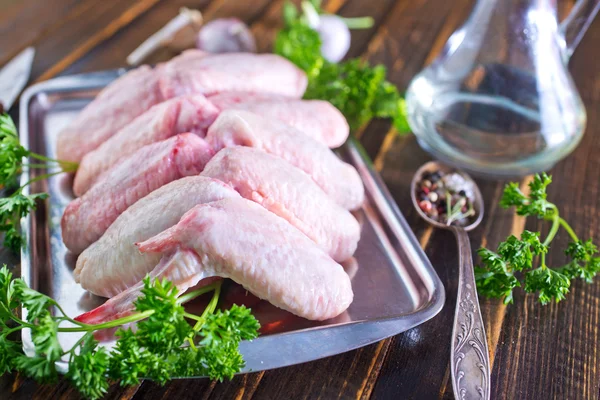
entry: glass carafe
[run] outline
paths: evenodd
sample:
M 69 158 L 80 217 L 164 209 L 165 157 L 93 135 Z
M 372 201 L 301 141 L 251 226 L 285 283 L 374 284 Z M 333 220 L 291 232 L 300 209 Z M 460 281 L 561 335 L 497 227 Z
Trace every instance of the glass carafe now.
M 451 36 L 440 56 L 414 78 L 409 86 L 406 97 L 410 124 L 421 146 L 437 158 L 476 174 L 494 177 L 513 177 L 549 169 L 577 146 L 584 132 L 586 121 L 585 109 L 567 68 L 568 59 L 600 7 L 600 0 L 579 0 L 567 18 L 560 24 L 557 19 L 556 0 L 479 0 L 466 23 Z

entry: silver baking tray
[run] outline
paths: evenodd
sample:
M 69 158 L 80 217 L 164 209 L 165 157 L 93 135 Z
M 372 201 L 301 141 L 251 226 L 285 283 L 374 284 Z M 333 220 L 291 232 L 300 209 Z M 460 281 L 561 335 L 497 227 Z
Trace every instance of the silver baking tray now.
M 223 302 L 250 302 L 254 313 L 263 326 L 261 337 L 251 342 L 243 342 L 240 347 L 247 364 L 243 372 L 264 370 L 306 362 L 352 350 L 400 333 L 425 322 L 436 315 L 444 304 L 445 295 L 443 286 L 378 174 L 374 171 L 370 159 L 357 141 L 349 140 L 339 151 L 340 157 L 356 167 L 362 177 L 366 191 L 366 203 L 355 215 L 362 225 L 361 239 L 354 257 L 343 265 L 352 278 L 355 300 L 344 314 L 332 320 L 321 322 L 312 322 L 291 315 L 247 294 L 233 283 L 227 284 Z M 62 174 L 34 184 L 30 191 L 46 191 L 51 195 L 44 206 L 22 221 L 22 229 L 28 241 L 22 251 L 22 278 L 32 287 L 56 299 L 68 314 L 74 317 L 101 304 L 104 300 L 84 291 L 74 280 L 72 276 L 75 260 L 62 243 L 60 221 L 64 208 L 73 197 L 71 190 L 72 177 Z M 124 69 L 62 77 L 31 86 L 23 95 L 20 104 L 20 142 L 34 152 L 54 157 L 57 134 L 105 86 L 122 74 Z M 32 354 L 32 343 L 28 331 L 24 330 L 23 343 L 26 353 Z M 67 333 L 59 337 L 64 346 L 79 338 L 74 334 Z M 34 177 L 26 170 L 22 178 L 23 183 Z

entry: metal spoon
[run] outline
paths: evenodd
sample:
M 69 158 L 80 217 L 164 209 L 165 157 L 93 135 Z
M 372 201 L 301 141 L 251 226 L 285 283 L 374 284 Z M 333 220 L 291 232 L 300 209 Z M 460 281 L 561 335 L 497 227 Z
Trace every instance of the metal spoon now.
M 475 182 L 465 173 L 437 162 L 430 162 L 425 164 L 416 172 L 411 185 L 411 196 L 413 204 L 421 217 L 434 226 L 452 231 L 457 239 L 459 252 L 459 278 L 457 300 L 452 334 L 451 351 L 451 374 L 454 393 L 456 399 L 483 399 L 488 400 L 490 396 L 490 363 L 487 342 L 476 290 L 471 248 L 467 232 L 478 226 L 483 217 L 484 208 L 481 194 Z M 473 197 L 472 201 L 475 212 L 474 221 L 467 226 L 448 225 L 432 219 L 422 211 L 416 198 L 417 186 L 425 172 L 439 171 L 446 174 L 454 172 L 460 174 L 472 187 Z

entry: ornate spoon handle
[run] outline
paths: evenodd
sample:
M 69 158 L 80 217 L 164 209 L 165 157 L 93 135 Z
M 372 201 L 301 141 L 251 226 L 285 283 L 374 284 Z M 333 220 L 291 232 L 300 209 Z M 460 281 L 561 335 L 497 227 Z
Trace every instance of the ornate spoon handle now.
M 463 399 L 467 400 L 480 399 L 488 400 L 490 396 L 490 365 L 487 341 L 476 290 L 470 242 L 467 234 L 462 228 L 451 227 L 457 239 L 459 252 L 459 280 L 451 347 L 451 374 L 454 393 L 456 399 Z

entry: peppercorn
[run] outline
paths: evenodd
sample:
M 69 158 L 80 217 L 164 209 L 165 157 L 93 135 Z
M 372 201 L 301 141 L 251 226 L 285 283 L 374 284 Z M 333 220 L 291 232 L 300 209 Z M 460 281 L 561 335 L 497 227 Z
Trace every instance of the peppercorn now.
M 431 212 L 432 206 L 431 202 L 427 200 L 421 200 L 423 201 L 419 202 L 419 206 L 423 212 L 424 212 L 427 214 Z
M 449 218 L 453 218 L 453 223 L 464 225 L 467 221 L 465 217 L 460 220 L 454 220 L 457 212 L 467 214 L 472 207 L 471 202 L 468 197 L 465 190 L 458 190 L 454 186 L 446 184 L 447 177 L 453 177 L 438 171 L 424 173 L 418 185 L 417 194 L 420 209 L 430 218 L 443 223 L 447 222 Z M 449 211 L 454 214 L 449 216 Z M 452 183 L 455 180 L 451 179 Z M 456 211 L 457 208 L 461 211 Z

